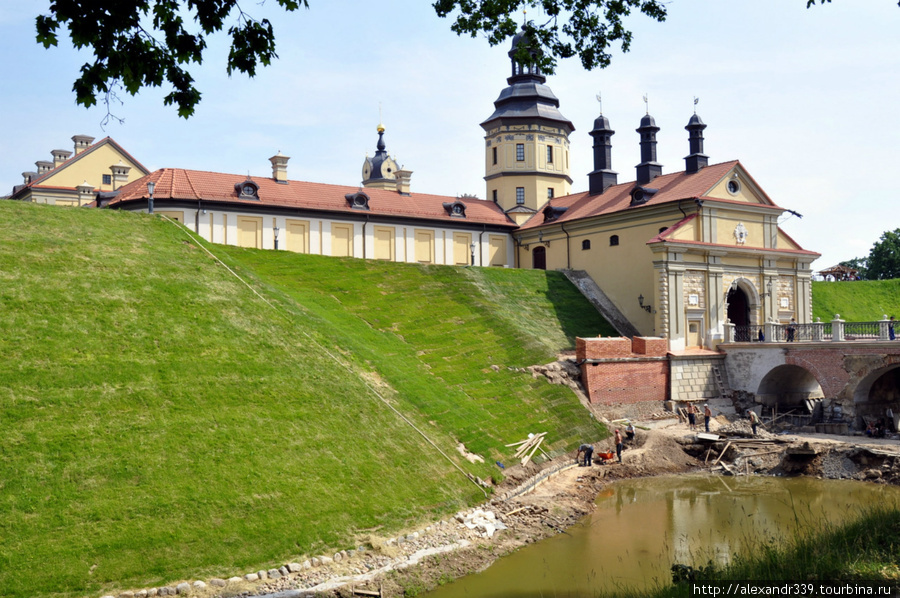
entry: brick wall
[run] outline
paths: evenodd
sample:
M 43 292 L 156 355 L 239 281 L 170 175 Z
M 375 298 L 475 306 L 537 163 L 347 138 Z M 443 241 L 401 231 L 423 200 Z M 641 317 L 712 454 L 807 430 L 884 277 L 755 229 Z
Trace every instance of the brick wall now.
M 668 378 L 667 341 L 660 338 L 636 337 L 630 340 L 626 338 L 576 338 L 576 357 L 579 361 L 588 360 L 581 365 L 582 381 L 591 403 L 609 405 L 633 405 L 643 403 L 652 403 L 659 406 L 667 399 Z

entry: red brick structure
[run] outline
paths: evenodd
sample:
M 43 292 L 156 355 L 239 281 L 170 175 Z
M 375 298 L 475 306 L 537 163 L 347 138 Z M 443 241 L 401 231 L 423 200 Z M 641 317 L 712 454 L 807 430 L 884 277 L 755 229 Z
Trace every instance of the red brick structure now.
M 635 337 L 631 339 L 620 337 L 603 338 L 576 338 L 576 358 L 580 364 L 582 382 L 591 403 L 607 405 L 634 405 L 642 403 L 651 403 L 655 406 L 661 406 L 663 401 L 667 400 L 668 374 L 669 369 L 667 356 L 668 344 L 665 338 Z

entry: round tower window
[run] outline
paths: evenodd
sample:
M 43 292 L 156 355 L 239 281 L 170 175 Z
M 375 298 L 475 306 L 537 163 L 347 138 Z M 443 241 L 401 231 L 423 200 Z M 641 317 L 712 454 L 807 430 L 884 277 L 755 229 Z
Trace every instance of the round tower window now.
M 740 192 L 741 188 L 740 181 L 733 179 L 727 182 L 727 190 L 730 194 L 735 195 Z

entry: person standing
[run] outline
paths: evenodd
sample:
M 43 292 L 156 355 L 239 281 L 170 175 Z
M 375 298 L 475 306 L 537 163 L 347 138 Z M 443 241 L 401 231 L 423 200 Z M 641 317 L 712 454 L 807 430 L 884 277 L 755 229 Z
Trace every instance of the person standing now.
M 709 434 L 710 430 L 709 425 L 712 414 L 711 410 L 708 404 L 704 404 L 705 431 Z
M 794 342 L 795 336 L 797 325 L 796 318 L 792 317 L 786 329 L 787 337 L 787 342 Z
M 748 409 L 747 414 L 750 420 L 751 425 L 753 434 L 755 437 L 757 434 L 757 427 L 760 422 L 759 417 L 754 410 Z
M 688 420 L 691 431 L 695 430 L 696 424 L 696 415 L 698 410 L 694 403 L 689 403 L 687 409 Z
M 616 451 L 618 463 L 622 464 L 622 453 L 624 446 L 621 433 L 619 429 L 615 429 L 615 435 Z
M 889 340 L 896 340 L 895 329 L 895 319 L 893 315 L 890 318 L 888 326 Z
M 582 444 L 579 448 L 576 460 L 583 454 L 583 460 L 579 465 L 586 466 L 592 466 L 592 460 L 593 446 L 590 444 Z

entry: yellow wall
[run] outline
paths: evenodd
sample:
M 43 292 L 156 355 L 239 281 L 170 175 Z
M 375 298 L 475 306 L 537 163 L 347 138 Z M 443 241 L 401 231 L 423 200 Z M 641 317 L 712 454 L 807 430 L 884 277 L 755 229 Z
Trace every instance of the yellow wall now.
M 497 235 L 489 235 L 489 265 L 494 266 L 503 266 L 506 264 L 507 256 L 507 241 L 506 237 Z
M 309 221 L 287 220 L 285 233 L 286 239 L 285 247 L 287 250 L 299 253 L 309 253 Z
M 472 235 L 469 233 L 463 233 L 453 232 L 453 265 L 469 265 L 471 262 L 471 249 Z
M 42 185 L 66 187 L 74 187 L 81 184 L 85 181 L 94 186 L 95 190 L 109 191 L 114 190 L 113 184 L 115 181 L 114 177 L 111 184 L 102 184 L 102 175 L 112 175 L 111 166 L 120 162 L 131 167 L 128 177 L 129 183 L 145 175 L 134 162 L 130 160 L 113 146 L 107 143 L 96 148 L 88 154 L 81 154 L 72 157 L 58 167 L 45 179 L 38 184 Z M 73 161 L 77 157 L 77 161 Z
M 374 258 L 380 260 L 394 261 L 394 227 L 375 226 L 373 229 L 374 245 Z
M 239 247 L 244 247 L 262 249 L 262 229 L 263 223 L 261 217 L 238 216 L 237 221 L 238 234 L 237 243 Z
M 349 224 L 341 224 L 333 223 L 331 227 L 331 243 L 332 247 L 331 256 L 345 257 L 353 255 L 352 247 L 353 237 L 353 225 Z
M 180 223 L 184 224 L 184 211 L 155 211 L 156 214 L 167 217 Z
M 521 125 L 492 129 L 485 137 L 485 170 L 486 178 L 502 173 L 506 175 L 486 180 L 486 199 L 492 200 L 496 189 L 499 205 L 506 210 L 516 206 L 516 187 L 525 187 L 525 205 L 535 210 L 547 202 L 548 188 L 553 188 L 555 198 L 571 194 L 571 186 L 567 179 L 569 175 L 569 140 L 564 130 L 553 127 L 538 127 L 534 125 Z M 524 148 L 524 160 L 517 160 L 517 144 L 522 144 Z M 547 161 L 547 146 L 552 148 L 552 162 Z M 498 160 L 494 163 L 494 149 Z M 545 176 L 552 173 L 558 176 Z
M 434 231 L 429 230 L 415 229 L 415 261 L 419 263 L 429 264 L 434 263 Z
M 763 215 L 747 213 L 738 213 L 721 210 L 717 217 L 715 243 L 726 245 L 737 245 L 734 232 L 740 222 L 747 230 L 747 237 L 743 247 L 767 247 L 764 236 Z

